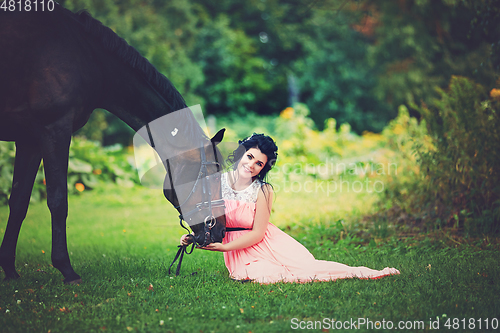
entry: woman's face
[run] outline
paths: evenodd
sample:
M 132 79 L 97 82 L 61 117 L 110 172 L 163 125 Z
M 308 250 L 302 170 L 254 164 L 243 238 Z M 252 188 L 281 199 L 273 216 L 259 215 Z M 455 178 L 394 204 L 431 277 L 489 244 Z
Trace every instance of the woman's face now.
M 251 148 L 245 152 L 238 165 L 238 172 L 240 177 L 245 178 L 253 178 L 257 176 L 267 163 L 267 156 L 261 152 L 259 148 Z

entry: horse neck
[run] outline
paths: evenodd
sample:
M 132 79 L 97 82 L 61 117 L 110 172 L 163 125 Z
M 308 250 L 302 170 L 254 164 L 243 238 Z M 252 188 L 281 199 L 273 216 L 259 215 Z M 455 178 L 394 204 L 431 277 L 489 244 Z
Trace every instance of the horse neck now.
M 78 19 L 86 27 L 78 34 L 85 44 L 85 48 L 91 51 L 94 60 L 93 64 L 97 69 L 94 79 L 95 83 L 102 87 L 96 106 L 107 110 L 117 116 L 137 132 L 149 124 L 153 129 L 152 123 L 166 115 L 177 114 L 177 111 L 187 107 L 180 94 L 167 79 L 163 76 L 144 58 L 135 50 L 108 28 L 86 15 L 81 15 Z M 189 147 L 198 146 L 207 139 L 191 112 L 185 112 L 183 116 L 168 117 L 168 122 L 178 125 L 178 130 L 182 130 L 182 138 L 187 142 L 196 142 Z M 156 147 L 158 152 L 158 144 L 165 146 L 164 150 L 175 150 L 178 145 L 174 144 L 169 148 L 167 142 L 175 141 L 164 132 L 172 132 L 165 127 L 156 127 L 153 134 L 157 137 Z M 148 136 L 142 135 L 145 140 L 152 135 L 148 132 Z M 110 43 L 116 46 L 113 48 L 108 47 Z M 163 161 L 165 156 L 160 155 Z
M 164 100 L 147 82 L 147 81 L 133 70 L 115 60 L 111 60 L 102 68 L 106 68 L 104 94 L 101 107 L 114 114 L 126 123 L 133 129 L 137 131 L 144 126 L 158 118 L 174 111 Z

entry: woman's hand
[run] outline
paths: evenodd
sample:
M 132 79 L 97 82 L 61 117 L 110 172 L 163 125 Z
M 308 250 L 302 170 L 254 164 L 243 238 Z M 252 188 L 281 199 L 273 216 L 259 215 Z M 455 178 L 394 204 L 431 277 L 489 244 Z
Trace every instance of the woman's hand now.
M 228 251 L 225 246 L 225 244 L 219 243 L 212 243 L 210 244 L 209 244 L 204 247 L 198 247 L 201 249 L 213 251 L 226 252 Z
M 189 234 L 185 234 L 181 236 L 180 241 L 180 245 L 182 245 L 186 246 L 192 243 L 193 237 L 190 236 L 193 236 Z

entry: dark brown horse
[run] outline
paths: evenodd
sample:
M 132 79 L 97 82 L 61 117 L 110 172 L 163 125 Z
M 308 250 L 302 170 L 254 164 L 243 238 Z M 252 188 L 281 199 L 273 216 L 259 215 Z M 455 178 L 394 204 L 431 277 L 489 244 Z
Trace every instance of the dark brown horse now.
M 147 135 L 156 138 L 155 149 L 172 176 L 165 184 L 175 184 L 180 177 L 185 184 L 188 170 L 200 170 L 202 151 L 208 160 L 214 160 L 213 146 L 189 112 L 174 113 L 187 107 L 184 100 L 168 79 L 162 75 L 141 55 L 113 32 L 85 12 L 75 14 L 56 4 L 54 10 L 24 12 L 20 11 L 0 11 L 0 140 L 16 142 L 16 154 L 12 190 L 9 202 L 10 213 L 3 241 L 0 250 L 0 263 L 8 280 L 20 277 L 15 269 L 16 246 L 22 222 L 25 218 L 36 173 L 43 158 L 46 181 L 47 203 L 52 217 L 52 264 L 63 273 L 65 283 L 77 283 L 82 280 L 72 267 L 68 255 L 66 235 L 66 220 L 68 212 L 67 191 L 67 174 L 69 147 L 72 134 L 86 123 L 94 109 L 103 108 L 113 113 L 137 131 L 164 115 L 173 114 L 171 128 L 166 128 L 164 135 L 158 127 Z M 203 216 L 194 214 L 191 219 L 198 219 L 192 222 L 197 241 L 203 244 L 213 241 L 221 242 L 225 229 L 225 219 L 222 207 L 217 207 L 217 225 L 208 239 L 202 227 Z M 182 203 L 185 209 L 202 201 L 203 190 L 199 185 L 191 191 L 176 192 L 171 188 L 165 188 L 165 196 L 177 207 Z M 211 192 L 214 200 L 221 198 L 220 184 L 212 182 Z M 216 165 L 208 163 L 208 174 L 216 172 Z M 222 140 L 222 131 L 211 141 L 216 142 Z M 168 156 L 178 156 L 168 160 Z

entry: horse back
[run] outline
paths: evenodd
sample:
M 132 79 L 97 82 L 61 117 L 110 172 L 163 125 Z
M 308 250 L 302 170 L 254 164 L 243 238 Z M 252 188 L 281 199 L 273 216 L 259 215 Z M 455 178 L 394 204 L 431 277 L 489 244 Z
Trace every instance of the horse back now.
M 45 125 L 55 121 L 69 112 L 74 112 L 75 126 L 83 125 L 94 108 L 95 99 L 99 91 L 100 76 L 90 45 L 81 34 L 81 28 L 75 20 L 62 12 L 60 8 L 52 12 L 0 12 L 0 73 L 0 128 L 5 130 L 0 136 L 0 140 L 15 140 L 12 136 L 31 133 L 36 125 Z

